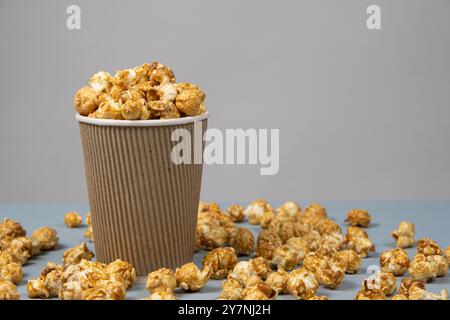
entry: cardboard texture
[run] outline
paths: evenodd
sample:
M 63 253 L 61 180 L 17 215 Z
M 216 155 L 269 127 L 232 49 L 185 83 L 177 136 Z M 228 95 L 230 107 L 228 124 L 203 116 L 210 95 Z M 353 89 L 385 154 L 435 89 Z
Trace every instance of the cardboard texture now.
M 97 260 L 106 263 L 119 259 L 129 261 L 136 269 L 138 275 L 145 276 L 149 272 L 162 267 L 174 268 L 188 262 L 192 261 L 203 164 L 174 164 L 170 159 L 173 146 L 177 143 L 170 140 L 173 129 L 182 128 L 187 129 L 191 134 L 191 145 L 194 146 L 194 123 L 164 126 L 137 127 L 100 126 L 79 122 L 83 149 L 85 168 L 94 235 L 94 242 Z M 207 129 L 207 120 L 202 120 L 203 132 Z

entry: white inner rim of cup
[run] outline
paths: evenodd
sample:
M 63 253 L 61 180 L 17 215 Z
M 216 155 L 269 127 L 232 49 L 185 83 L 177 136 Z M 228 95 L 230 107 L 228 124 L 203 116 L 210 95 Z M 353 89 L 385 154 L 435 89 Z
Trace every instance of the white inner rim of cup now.
M 192 117 L 186 117 L 171 119 L 164 119 L 142 120 L 123 120 L 103 119 L 99 119 L 86 117 L 81 115 L 77 113 L 75 117 L 78 122 L 90 124 L 100 126 L 130 126 L 128 127 L 137 126 L 147 127 L 154 126 L 161 126 L 178 125 L 200 121 L 208 118 L 210 112 L 206 111 L 206 112 L 200 115 Z

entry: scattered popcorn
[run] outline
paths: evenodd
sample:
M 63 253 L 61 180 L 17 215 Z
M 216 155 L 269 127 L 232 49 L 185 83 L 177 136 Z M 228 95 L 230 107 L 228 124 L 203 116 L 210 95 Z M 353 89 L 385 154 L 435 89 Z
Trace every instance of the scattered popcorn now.
M 288 271 L 292 270 L 299 262 L 299 260 L 297 252 L 294 248 L 287 244 L 284 244 L 275 249 L 272 259 L 270 262 L 270 264 L 277 267 L 285 270 Z
M 294 237 L 289 239 L 286 243 L 287 245 L 291 247 L 295 250 L 297 255 L 298 263 L 302 263 L 306 255 L 310 250 L 309 245 L 306 239 L 304 238 L 298 237 Z
M 303 300 L 308 299 L 314 296 L 318 288 L 319 284 L 314 275 L 314 274 L 304 268 L 300 268 L 293 271 L 289 274 L 289 278 L 287 282 L 287 287 L 288 291 L 292 294 L 294 298 Z
M 217 227 L 212 229 L 211 229 L 203 233 L 202 240 L 203 247 L 207 250 L 212 250 L 216 248 L 223 247 L 224 247 L 228 244 L 229 236 L 228 232 L 223 228 L 221 227 Z
M 346 233 L 347 241 L 347 245 L 348 249 L 354 250 L 361 258 L 367 257 L 369 253 L 375 251 L 375 247 L 370 240 L 367 233 L 362 229 L 358 227 L 350 226 L 347 230 L 347 235 Z
M 225 279 L 227 280 L 222 281 L 222 291 L 219 300 L 238 300 L 242 299 L 243 293 L 243 288 L 239 282 L 239 281 L 232 278 Z
M 32 245 L 31 241 L 25 237 L 17 237 L 19 238 L 14 238 L 9 242 L 8 246 L 5 251 L 10 252 L 14 257 L 14 261 L 23 264 L 31 257 Z
M 237 262 L 237 257 L 234 249 L 230 247 L 224 248 L 218 248 L 211 251 L 203 258 L 203 266 L 205 269 L 208 265 L 211 270 L 211 279 L 223 279 L 227 277 L 228 273 L 232 271 Z
M 252 265 L 254 270 L 256 273 L 256 275 L 265 280 L 268 276 L 271 270 L 268 260 L 262 257 L 257 257 L 249 260 Z
M 258 236 L 255 253 L 256 256 L 264 257 L 265 259 L 270 260 L 272 259 L 275 251 L 278 247 L 282 245 L 282 241 L 273 231 L 269 230 L 262 230 Z
M 436 294 L 429 292 L 425 291 L 425 290 L 418 287 L 412 287 L 410 290 L 409 299 L 412 300 L 449 300 L 449 297 L 448 292 L 445 288 L 443 291 L 442 289 L 440 294 Z
M 326 218 L 324 218 L 317 223 L 316 227 L 318 232 L 322 235 L 332 234 L 334 233 L 341 234 L 342 232 L 341 228 L 340 227 L 337 223 L 330 219 Z
M 261 199 L 257 199 L 248 205 L 246 209 L 245 208 L 244 213 L 248 220 L 250 224 L 256 225 L 260 225 L 261 224 L 261 220 L 263 216 L 266 212 L 270 212 L 273 213 L 273 209 L 269 203 L 265 200 Z
M 238 205 L 231 205 L 227 208 L 227 212 L 234 222 L 243 222 L 245 218 L 244 209 L 242 206 Z
M 87 116 L 96 111 L 98 107 L 97 98 L 98 93 L 95 90 L 88 86 L 86 86 L 79 89 L 76 93 L 73 100 L 74 107 L 75 105 L 76 112 L 83 116 Z
M 18 300 L 20 299 L 20 295 L 17 290 L 16 285 L 12 282 L 8 280 L 0 280 L 0 300 Z
M 98 287 L 90 288 L 83 291 L 81 297 L 82 300 L 124 300 L 126 293 L 125 288 L 121 285 L 117 283 L 109 283 Z
M 359 271 L 361 263 L 361 259 L 359 255 L 353 250 L 344 250 L 339 252 L 338 252 L 332 257 L 333 261 L 339 265 L 346 273 L 351 274 L 357 273 Z
M 305 258 L 304 263 L 304 268 L 312 272 L 315 276 L 319 283 L 323 285 L 328 288 L 335 289 L 343 282 L 345 274 L 345 270 L 338 264 L 331 260 L 325 257 L 322 257 L 317 254 L 313 254 L 309 253 Z
M 438 267 L 433 261 L 427 260 L 426 256 L 422 254 L 417 254 L 413 259 L 410 264 L 408 271 L 411 276 L 415 279 L 423 282 L 427 282 L 432 280 L 437 277 Z
M 4 266 L 9 264 L 13 262 L 16 263 L 20 263 L 19 259 L 9 251 L 0 251 L 0 266 Z
M 177 286 L 182 288 L 183 290 L 192 292 L 200 290 L 206 284 L 210 277 L 212 272 L 212 268 L 207 265 L 201 270 L 193 263 L 188 263 L 176 269 L 176 274 Z
M 21 264 L 13 262 L 3 266 L 0 265 L 0 280 L 9 281 L 10 281 L 15 284 L 19 284 L 22 280 L 23 276 L 22 272 L 22 268 Z
M 41 250 L 51 250 L 55 248 L 58 244 L 59 238 L 58 238 L 56 230 L 53 229 L 48 227 L 43 227 L 34 231 L 31 236 L 34 240 L 38 241 Z
M 381 253 L 380 258 L 380 266 L 382 271 L 391 273 L 396 276 L 401 276 L 409 269 L 410 261 L 407 252 L 403 249 L 399 248 L 387 250 Z
M 426 256 L 435 255 L 443 255 L 443 251 L 440 247 L 433 239 L 428 238 L 424 238 L 419 240 L 418 240 L 416 245 L 417 251 L 418 254 L 422 254 Z
M 136 280 L 136 271 L 134 267 L 129 263 L 125 261 L 118 259 L 114 261 L 107 265 L 105 271 L 111 275 L 115 276 L 119 276 L 119 280 L 120 278 L 126 288 L 130 288 L 134 283 Z
M 358 291 L 355 297 L 355 300 L 387 300 L 387 299 L 381 288 L 381 285 L 377 285 L 371 284 L 370 285 L 369 280 L 364 280 L 362 286 L 362 290 Z
M 228 279 L 232 279 L 238 281 L 242 287 L 245 287 L 251 277 L 256 276 L 257 274 L 253 264 L 252 261 L 239 261 L 235 266 L 232 271 L 228 276 Z
M 409 297 L 410 291 L 410 289 L 414 287 L 418 287 L 421 289 L 425 289 L 425 283 L 421 281 L 413 279 L 414 278 L 403 278 L 400 284 L 399 289 L 399 294 L 401 294 L 407 297 Z
M 353 209 L 348 212 L 346 221 L 352 226 L 362 227 L 363 228 L 367 228 L 371 221 L 371 216 L 367 210 L 359 209 Z
M 95 256 L 93 252 L 89 250 L 85 243 L 83 243 L 79 245 L 69 249 L 65 251 L 63 257 L 62 261 L 63 261 L 65 265 L 74 264 L 80 263 L 82 259 L 88 260 L 88 261 L 92 260 Z
M 149 292 L 157 291 L 161 289 L 161 288 L 173 290 L 176 288 L 177 284 L 176 276 L 174 271 L 170 269 L 166 268 L 162 268 L 148 274 L 146 283 L 146 287 Z
M 300 205 L 293 201 L 288 201 L 281 205 L 279 209 L 288 214 L 288 216 L 293 217 L 297 217 L 300 213 L 301 215 L 301 209 Z
M 402 248 L 407 248 L 412 247 L 415 243 L 414 237 L 415 235 L 415 225 L 407 221 L 401 221 L 396 231 L 395 229 L 392 233 L 392 237 L 396 240 L 397 247 Z
M 365 287 L 370 290 L 374 291 L 381 290 L 385 296 L 389 296 L 393 294 L 397 288 L 396 283 L 396 278 L 393 274 L 386 272 L 381 272 L 379 271 L 367 279 L 363 283 L 363 288 Z
M 257 288 L 253 287 L 249 288 L 245 288 L 243 291 L 242 296 L 242 300 L 268 300 L 270 299 L 265 293 L 261 291 Z
M 282 269 L 279 269 L 275 272 L 271 272 L 268 277 L 267 276 L 266 282 L 269 286 L 279 294 L 281 294 L 288 293 L 287 284 L 289 277 L 289 273 Z
M 250 255 L 253 250 L 254 246 L 254 239 L 253 235 L 251 231 L 245 228 L 233 228 L 230 234 L 229 245 L 234 248 L 237 255 L 242 255 L 246 256 Z
M 248 295 L 248 292 L 250 292 L 255 289 L 261 292 L 269 299 L 275 299 L 277 296 L 277 292 L 272 288 L 258 276 L 254 276 L 249 279 L 243 292 L 243 300 L 251 300 Z
M 437 277 L 443 277 L 447 275 L 449 268 L 447 261 L 444 256 L 438 255 L 428 255 L 430 256 L 426 256 L 426 260 L 435 265 L 436 265 L 436 273 Z

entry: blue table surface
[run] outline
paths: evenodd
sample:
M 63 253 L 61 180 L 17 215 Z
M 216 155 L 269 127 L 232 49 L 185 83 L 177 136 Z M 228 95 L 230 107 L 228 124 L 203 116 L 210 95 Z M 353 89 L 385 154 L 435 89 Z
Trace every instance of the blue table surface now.
M 390 234 L 402 220 L 408 220 L 416 225 L 416 239 L 429 236 L 435 240 L 444 248 L 450 245 L 450 201 L 373 202 L 321 202 L 328 209 L 328 216 L 340 224 L 344 231 L 347 227 L 344 220 L 349 209 L 356 208 L 363 208 L 369 210 L 373 218 L 371 225 L 367 229 L 370 238 L 376 246 L 376 252 L 369 257 L 364 259 L 359 273 L 354 275 L 346 275 L 344 282 L 337 289 L 333 290 L 320 287 L 317 295 L 326 295 L 331 299 L 352 299 L 360 287 L 362 280 L 368 277 L 367 270 L 369 266 L 379 265 L 379 255 L 384 250 L 395 247 L 395 243 Z M 78 211 L 84 218 L 89 209 L 88 204 L 1 204 L 0 209 L 0 219 L 6 217 L 20 221 L 30 235 L 33 230 L 43 226 L 49 226 L 57 230 L 60 240 L 60 244 L 56 250 L 46 252 L 29 260 L 24 267 L 24 280 L 18 285 L 18 289 L 23 299 L 27 299 L 26 288 L 26 280 L 38 277 L 45 264 L 49 261 L 60 263 L 64 250 L 86 241 L 90 249 L 94 250 L 93 243 L 87 242 L 83 235 L 86 229 L 86 225 L 73 229 L 67 228 L 63 222 L 64 214 L 69 211 Z M 210 280 L 203 289 L 195 293 L 176 293 L 180 299 L 216 299 L 220 294 L 221 280 Z M 428 291 L 438 292 L 442 289 L 450 289 L 450 275 L 439 278 L 426 285 Z M 127 299 L 139 299 L 149 296 L 143 284 L 136 284 L 127 292 Z M 256 237 L 260 228 L 244 222 L 239 225 L 249 228 Z M 194 262 L 200 266 L 205 251 L 194 254 Z M 411 259 L 415 253 L 415 247 L 407 250 Z M 281 295 L 277 299 L 291 299 L 291 295 Z M 225 209 L 229 203 L 219 203 Z M 247 256 L 239 259 L 248 260 Z M 305 205 L 309 202 L 299 202 Z M 273 203 L 274 207 L 280 203 Z

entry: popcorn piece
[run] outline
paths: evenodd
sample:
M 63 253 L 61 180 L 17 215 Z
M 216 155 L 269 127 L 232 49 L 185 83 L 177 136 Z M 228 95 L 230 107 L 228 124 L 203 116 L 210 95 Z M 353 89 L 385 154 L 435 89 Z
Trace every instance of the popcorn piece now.
M 291 217 L 295 217 L 300 214 L 301 214 L 301 208 L 296 202 L 292 201 L 287 201 L 282 206 L 281 205 L 279 209 L 286 213 Z
M 38 278 L 33 280 L 28 280 L 27 287 L 27 289 L 28 297 L 33 298 L 39 298 L 43 299 L 50 298 L 51 296 L 49 291 L 46 287 L 45 282 L 45 278 L 41 277 Z
M 58 244 L 59 238 L 58 238 L 56 230 L 53 229 L 48 227 L 44 227 L 36 230 L 32 233 L 31 237 L 37 241 L 39 242 L 40 249 L 43 250 L 51 250 L 55 248 Z
M 401 221 L 396 231 L 395 229 L 392 233 L 392 237 L 396 240 L 397 247 L 402 248 L 406 248 L 411 247 L 413 246 L 415 242 L 414 238 L 415 232 L 415 225 L 407 221 Z
M 418 254 L 422 254 L 426 256 L 437 255 L 443 255 L 443 251 L 437 243 L 433 240 L 429 238 L 425 238 L 418 240 L 416 245 Z
M 118 259 L 107 265 L 106 270 L 106 272 L 113 275 L 118 275 L 123 281 L 124 286 L 125 284 L 125 288 L 129 288 L 132 286 L 136 279 L 136 271 L 134 267 L 129 263 L 125 261 Z
M 91 212 L 88 212 L 86 216 L 86 223 L 88 227 L 85 233 L 84 232 L 84 237 L 89 239 L 92 243 L 94 241 L 93 232 L 92 222 L 91 217 Z
M 257 256 L 263 257 L 268 260 L 272 259 L 276 248 L 282 245 L 282 241 L 273 231 L 269 230 L 262 230 L 258 236 L 255 254 Z
M 0 300 L 18 300 L 20 299 L 20 295 L 17 291 L 16 285 L 12 282 L 8 280 L 0 280 Z
M 102 92 L 109 92 L 110 89 L 112 85 L 112 77 L 108 72 L 102 71 L 100 71 L 91 76 L 91 77 L 88 83 L 93 90 L 99 93 Z
M 136 80 L 136 84 L 148 83 L 149 79 L 150 65 L 147 63 L 145 63 L 141 65 L 134 68 L 135 76 Z
M 350 226 L 347 230 L 347 243 L 348 249 L 351 249 L 358 253 L 362 258 L 366 257 L 369 253 L 375 251 L 375 247 L 370 240 L 367 233 L 363 229 L 356 227 Z
M 81 225 L 82 223 L 82 219 L 80 215 L 78 213 L 74 212 L 69 212 L 65 214 L 64 219 L 64 223 L 70 228 L 75 228 Z
M 311 272 L 304 268 L 300 268 L 293 271 L 289 274 L 289 278 L 287 282 L 287 288 L 290 293 L 297 299 L 301 299 L 303 300 L 308 299 L 314 296 L 318 288 L 319 284 L 315 277 Z
M 232 271 L 237 262 L 237 257 L 234 249 L 230 247 L 224 248 L 218 248 L 211 251 L 203 258 L 203 266 L 205 269 L 208 265 L 212 270 L 211 279 L 222 279 L 226 278 L 229 272 Z
M 425 283 L 421 281 L 413 279 L 414 278 L 403 278 L 399 287 L 399 294 L 401 294 L 407 297 L 409 297 L 410 292 L 411 288 L 416 287 L 420 288 L 421 289 L 425 289 Z
M 411 262 L 408 270 L 411 276 L 415 279 L 423 282 L 427 282 L 432 280 L 437 277 L 438 267 L 433 261 L 427 260 L 426 256 L 422 254 L 417 254 Z
M 409 269 L 410 261 L 407 253 L 404 249 L 398 248 L 384 251 L 380 256 L 380 264 L 382 272 L 389 272 L 396 276 L 401 276 Z
M 242 298 L 243 294 L 243 289 L 239 281 L 232 278 L 229 278 L 229 279 L 222 281 L 222 290 L 221 294 L 219 298 L 221 300 L 239 300 Z
M 8 219 L 9 218 L 4 218 L 3 222 L 1 223 L 0 224 L 0 239 L 11 238 L 22 237 L 26 236 L 26 230 L 22 227 L 20 223 L 16 221 Z
M 246 256 L 250 255 L 254 247 L 254 239 L 253 235 L 251 231 L 245 228 L 234 228 L 230 233 L 230 238 L 229 242 L 230 246 L 234 248 L 237 255 L 242 255 Z
M 242 287 L 245 287 L 251 277 L 257 275 L 254 265 L 251 261 L 241 261 L 237 263 L 233 269 L 233 271 L 229 274 L 228 279 L 232 279 L 238 281 Z
M 279 226 L 278 233 L 277 233 L 282 242 L 282 243 L 286 243 L 289 239 L 295 237 L 296 235 L 296 223 L 292 221 L 282 221 Z M 272 226 L 270 229 L 275 231 L 275 228 L 274 230 Z
M 263 279 L 267 278 L 271 270 L 268 262 L 265 258 L 261 257 L 257 257 L 249 260 L 252 265 L 254 270 L 256 273 L 256 275 Z
M 229 236 L 229 235 L 225 229 L 221 227 L 217 227 L 212 229 L 211 229 L 203 234 L 202 239 L 202 243 L 205 249 L 209 250 L 213 250 L 213 249 L 226 246 L 228 244 Z
M 272 265 L 285 270 L 288 271 L 292 270 L 299 262 L 297 251 L 294 248 L 287 244 L 285 244 L 275 249 L 272 259 L 270 262 Z
M 99 105 L 98 109 L 94 112 L 88 115 L 91 117 L 101 119 L 109 119 L 122 120 L 123 118 L 122 114 L 121 113 L 121 103 L 115 101 L 111 98 L 107 98 L 102 102 Z
M 136 78 L 136 74 L 135 70 L 131 69 L 126 69 L 122 70 L 118 70 L 112 79 L 112 81 L 113 85 L 121 88 L 125 90 L 131 87 L 135 84 L 137 80 Z
M 334 233 L 330 233 L 322 235 L 319 241 L 319 248 L 324 248 L 329 250 L 327 251 L 331 251 L 335 253 L 344 249 L 346 245 L 347 240 L 345 236 L 340 233 L 336 232 L 332 232 Z
M 396 283 L 396 278 L 393 274 L 386 272 L 381 272 L 379 271 L 364 281 L 362 287 L 374 291 L 382 290 L 381 291 L 385 296 L 389 296 L 393 294 L 397 288 Z
M 63 300 L 81 300 L 83 297 L 83 292 L 88 289 L 98 287 L 101 281 L 105 282 L 109 280 L 109 276 L 105 271 L 105 266 L 101 264 L 83 260 L 78 264 L 69 265 L 64 271 L 61 276 L 61 288 L 58 294 L 59 298 Z
M 261 220 L 265 212 L 272 212 L 273 214 L 273 210 L 270 204 L 266 201 L 262 199 L 257 199 L 248 205 L 244 212 L 244 213 L 248 220 L 250 224 L 259 225 L 261 224 Z
M 312 203 L 307 207 L 306 207 L 304 212 L 303 215 L 297 217 L 301 222 L 309 224 L 314 226 L 318 223 L 323 219 L 327 218 L 327 213 L 326 208 L 321 205 L 317 203 Z
M 162 119 L 165 119 L 180 118 L 180 114 L 174 103 L 171 101 L 164 101 L 159 100 L 155 101 L 152 101 L 148 102 L 148 106 L 151 110 L 152 114 L 154 114 Z
M 64 271 L 64 266 L 51 262 L 48 262 L 45 268 L 41 271 L 41 276 L 44 280 L 45 287 L 49 294 L 49 297 L 57 297 L 59 291 L 61 287 L 61 278 Z
M 317 223 L 317 231 L 322 235 L 338 233 L 338 234 L 342 233 L 342 231 L 340 227 L 337 223 L 330 219 L 322 219 L 321 221 Z
M 23 264 L 30 258 L 31 254 L 32 247 L 30 246 L 32 245 L 30 240 L 24 237 L 17 237 L 19 238 L 14 238 L 9 242 L 8 246 L 5 251 L 10 252 L 14 257 L 14 261 Z
M 8 264 L 3 266 L 0 266 L 0 280 L 9 281 L 10 281 L 15 284 L 17 284 L 21 282 L 23 277 L 21 264 L 12 262 Z
M 257 276 L 252 276 L 247 283 L 243 293 L 244 300 L 250 300 L 246 295 L 249 289 L 250 290 L 255 289 L 261 292 L 269 299 L 275 299 L 277 296 L 277 292 L 266 283 L 259 277 Z
M 164 287 L 158 287 L 153 291 L 151 292 L 149 297 L 144 299 L 145 300 L 177 300 L 177 298 L 174 294 L 172 290 Z
M 449 297 L 448 292 L 445 288 L 443 291 L 442 289 L 440 294 L 436 294 L 429 292 L 425 291 L 425 290 L 418 287 L 414 287 L 410 289 L 409 299 L 412 300 L 449 300 Z
M 80 263 L 82 259 L 88 260 L 88 261 L 92 260 L 95 256 L 93 252 L 89 250 L 85 243 L 83 243 L 79 245 L 69 249 L 65 251 L 63 257 L 62 261 L 63 261 L 65 265 L 74 264 Z
M 202 90 L 197 86 L 193 84 L 189 83 L 176 83 L 175 86 L 178 93 L 176 97 L 175 104 L 177 109 L 183 114 L 190 116 L 195 116 L 204 113 L 204 101 L 206 96 Z
M 128 99 L 126 102 L 121 104 L 120 107 L 120 112 L 123 119 L 128 120 L 136 120 L 140 119 L 142 110 L 146 109 L 146 103 L 145 99 L 140 99 L 136 100 L 132 99 Z
M 436 265 L 436 273 L 437 277 L 443 277 L 447 275 L 449 268 L 448 264 L 444 256 L 438 255 L 429 255 L 431 256 L 426 256 L 426 261 L 427 261 Z
M 5 266 L 11 263 L 20 263 L 20 262 L 17 257 L 10 252 L 8 251 L 0 251 L 0 266 Z
M 244 221 L 245 218 L 244 209 L 242 206 L 238 205 L 231 205 L 227 208 L 227 212 L 234 222 L 240 222 Z
M 126 293 L 125 289 L 122 285 L 115 283 L 110 283 L 105 285 L 98 287 L 91 288 L 83 291 L 81 299 L 84 300 L 124 300 Z
M 193 263 L 188 263 L 176 269 L 176 274 L 177 286 L 182 288 L 183 290 L 192 292 L 197 291 L 204 287 L 207 282 L 211 276 L 212 270 L 208 265 L 201 270 Z
M 338 252 L 334 255 L 333 260 L 336 263 L 343 269 L 346 273 L 353 274 L 358 272 L 361 264 L 361 259 L 357 253 L 353 250 L 344 250 L 339 252 Z
M 171 68 L 166 65 L 157 62 L 153 62 L 150 66 L 148 74 L 149 78 L 149 80 L 153 86 L 163 85 L 169 83 L 174 83 L 176 80 L 175 76 Z
M 279 294 L 288 293 L 287 284 L 288 278 L 289 280 L 289 275 L 286 271 L 282 269 L 279 269 L 275 272 L 271 272 L 267 278 L 266 283 Z
M 161 291 L 163 289 L 168 289 L 172 290 L 176 288 L 177 284 L 176 276 L 174 271 L 170 269 L 164 268 L 159 269 L 159 270 L 149 273 L 147 278 L 146 287 L 149 292 L 157 291 Z
M 87 116 L 94 112 L 98 109 L 98 104 L 97 97 L 98 93 L 95 90 L 88 86 L 84 86 L 77 91 L 74 97 L 73 102 L 76 112 L 83 116 Z
M 344 269 L 342 268 L 336 263 L 326 258 L 325 257 L 325 262 L 321 264 L 317 269 L 315 274 L 320 284 L 321 284 L 328 288 L 335 289 L 343 282 L 345 273 Z
M 177 90 L 177 89 L 173 83 L 167 83 L 158 87 L 158 93 L 160 100 L 165 101 L 175 101 L 176 98 L 178 93 Z
M 303 262 L 304 258 L 309 251 L 310 251 L 308 242 L 303 238 L 298 237 L 294 237 L 289 239 L 286 243 L 287 245 L 291 247 L 296 251 L 298 262 L 299 263 Z
M 364 280 L 362 286 L 362 290 L 358 291 L 355 297 L 355 300 L 387 300 L 387 299 L 380 286 L 376 286 L 372 285 L 369 284 L 369 280 Z
M 363 228 L 367 228 L 370 223 L 372 218 L 368 211 L 367 210 L 359 209 L 353 209 L 348 212 L 346 221 L 352 226 L 362 227 Z

